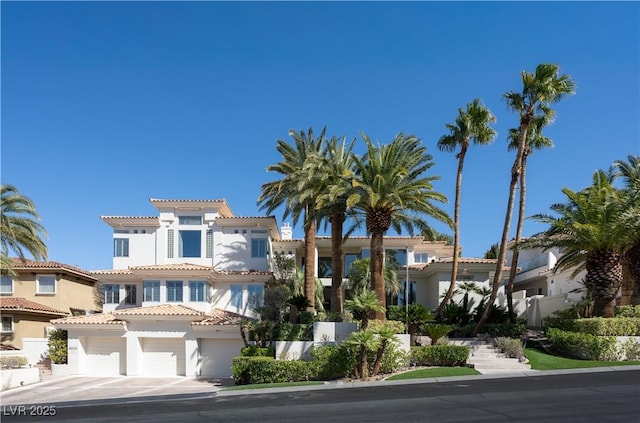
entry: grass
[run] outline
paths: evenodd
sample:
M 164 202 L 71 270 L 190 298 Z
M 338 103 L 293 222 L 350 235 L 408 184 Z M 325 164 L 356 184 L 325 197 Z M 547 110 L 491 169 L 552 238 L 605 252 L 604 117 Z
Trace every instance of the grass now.
M 574 359 L 552 355 L 546 352 L 542 349 L 534 345 L 525 349 L 525 355 L 529 361 L 532 369 L 537 370 L 548 370 L 569 369 L 586 368 L 605 367 L 631 365 L 640 365 L 640 361 L 606 361 L 586 360 Z
M 427 378 L 442 377 L 455 376 L 476 375 L 480 374 L 477 370 L 467 367 L 439 367 L 437 368 L 429 368 L 410 371 L 398 374 L 388 378 L 385 380 L 401 380 L 412 379 Z
M 234 386 L 222 389 L 226 391 L 235 390 L 261 389 L 268 388 L 291 387 L 299 386 L 318 385 L 322 385 L 325 383 L 321 381 L 306 381 L 302 382 L 292 382 L 272 383 L 256 384 L 246 385 L 242 385 Z

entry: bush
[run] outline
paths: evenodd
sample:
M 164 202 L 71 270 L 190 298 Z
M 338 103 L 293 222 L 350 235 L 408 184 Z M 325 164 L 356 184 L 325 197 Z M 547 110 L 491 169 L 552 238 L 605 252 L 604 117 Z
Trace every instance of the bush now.
M 49 333 L 48 347 L 49 351 L 49 356 L 52 362 L 56 364 L 67 364 L 68 356 L 68 347 L 67 342 L 68 338 L 67 331 L 63 330 L 54 330 Z
M 482 332 L 487 334 L 493 337 L 511 337 L 509 338 L 521 337 L 525 335 L 527 330 L 526 323 L 521 321 L 514 323 L 509 322 L 499 323 L 495 323 L 485 324 L 483 328 L 482 327 Z
M 323 380 L 337 379 L 345 377 L 351 374 L 356 365 L 357 357 L 356 350 L 344 344 L 332 345 L 311 348 L 311 356 L 315 362 L 318 370 L 318 379 Z
M 431 345 L 436 345 L 439 339 L 444 337 L 452 331 L 453 327 L 449 325 L 444 324 L 440 324 L 428 323 L 429 324 L 424 324 L 420 326 L 420 331 L 427 334 L 431 340 Z
M 572 331 L 601 336 L 633 336 L 640 335 L 640 318 L 620 317 L 613 318 L 593 317 L 595 318 L 581 319 L 576 319 L 573 323 L 573 327 Z
M 287 382 L 305 381 L 317 379 L 318 371 L 316 362 L 310 361 L 301 361 L 297 360 L 291 361 L 276 360 L 270 357 L 234 357 L 232 369 L 234 382 L 236 385 Z
M 384 353 L 379 371 L 379 374 L 390 374 L 408 366 L 409 362 L 409 357 L 407 353 L 399 347 L 398 343 L 392 342 L 387 345 Z M 369 374 L 372 374 L 373 367 L 376 352 L 374 351 L 369 353 L 368 362 L 370 365 Z
M 460 305 L 453 303 L 449 303 L 442 307 L 441 311 L 437 317 L 438 322 L 446 324 L 464 326 L 468 324 L 471 320 L 471 316 L 467 310 Z
M 383 327 L 388 327 L 393 329 L 394 333 L 404 333 L 404 323 L 400 321 L 388 320 L 384 321 L 380 320 L 370 320 L 368 325 L 368 329 L 370 329 L 375 332 L 379 331 Z
M 447 366 L 451 367 L 456 366 L 464 366 L 469 356 L 469 348 L 465 346 L 451 345 L 436 345 L 434 346 L 429 346 L 411 347 L 410 358 L 411 363 L 420 366 Z
M 313 323 L 301 324 L 294 324 L 286 322 L 282 322 L 278 327 L 275 336 L 275 340 L 284 341 L 313 341 Z
M 548 340 L 553 350 L 560 354 L 581 359 L 612 361 L 616 359 L 616 338 L 612 336 L 598 336 L 590 334 L 576 332 L 564 331 L 554 328 L 549 328 L 547 331 Z
M 624 306 L 616 306 L 614 310 L 615 316 L 616 317 L 640 318 L 640 305 L 626 305 Z
M 271 357 L 275 358 L 275 348 L 271 346 L 263 348 L 253 345 L 248 346 L 241 349 L 241 356 L 248 356 L 246 357 L 257 356 Z
M 508 357 L 521 359 L 524 356 L 523 351 L 523 345 L 521 340 L 513 338 L 507 337 L 498 337 L 494 339 L 494 346 Z
M 640 360 L 640 343 L 636 342 L 631 338 L 621 345 L 621 354 L 624 356 L 625 360 Z
M 4 369 L 13 369 L 20 368 L 27 365 L 28 361 L 26 357 L 22 356 L 0 356 L 0 367 Z

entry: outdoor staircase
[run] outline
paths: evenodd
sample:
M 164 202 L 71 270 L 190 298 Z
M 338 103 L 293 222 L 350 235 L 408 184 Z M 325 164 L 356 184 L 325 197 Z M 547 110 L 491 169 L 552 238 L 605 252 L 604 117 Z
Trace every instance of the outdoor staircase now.
M 526 359 L 520 360 L 516 358 L 509 358 L 494 347 L 491 339 L 475 338 L 469 339 L 450 339 L 450 344 L 459 345 L 464 345 L 470 347 L 470 355 L 467 364 L 483 374 L 506 374 L 522 372 L 531 370 L 530 365 L 526 363 Z

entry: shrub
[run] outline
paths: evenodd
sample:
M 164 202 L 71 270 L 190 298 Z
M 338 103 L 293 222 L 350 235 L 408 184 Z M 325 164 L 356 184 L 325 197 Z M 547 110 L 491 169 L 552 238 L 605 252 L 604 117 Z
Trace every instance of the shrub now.
M 482 332 L 487 334 L 493 337 L 508 337 L 512 338 L 517 337 L 521 337 L 525 335 L 527 330 L 526 323 L 521 321 L 514 323 L 509 322 L 499 323 L 493 323 L 487 324 L 482 328 Z
M 404 323 L 400 321 L 388 320 L 384 321 L 380 320 L 369 320 L 368 328 L 375 332 L 379 331 L 383 327 L 389 327 L 396 333 L 404 333 Z
M 20 368 L 27 365 L 28 361 L 26 357 L 22 356 L 0 356 L 0 367 L 10 369 Z
M 469 348 L 465 346 L 451 345 L 437 345 L 433 346 L 429 346 L 411 347 L 410 358 L 410 362 L 418 366 L 461 366 L 465 364 L 469 356 Z
M 63 330 L 54 330 L 49 333 L 48 347 L 49 351 L 49 356 L 52 362 L 56 364 L 66 364 L 68 359 L 68 348 L 67 344 L 68 336 L 67 331 Z
M 424 324 L 419 328 L 422 332 L 427 334 L 431 340 L 431 345 L 436 345 L 439 339 L 444 337 L 452 331 L 453 327 L 449 325 L 443 324 Z
M 623 306 L 615 306 L 614 312 L 616 317 L 621 317 L 640 318 L 640 305 L 625 305 Z
M 590 334 L 576 332 L 564 331 L 554 328 L 549 328 L 547 331 L 548 340 L 551 345 L 553 350 L 561 354 L 577 358 L 589 360 L 599 360 L 612 361 L 616 359 L 616 338 L 612 336 L 598 336 Z
M 258 356 L 271 357 L 275 358 L 275 348 L 271 346 L 262 348 L 254 345 L 250 345 L 241 349 L 241 355 L 249 357 L 250 356 Z
M 276 360 L 270 357 L 234 357 L 232 367 L 234 383 L 238 385 L 250 384 L 273 383 L 304 381 L 313 380 L 317 379 L 318 372 L 316 363 L 312 361 L 301 361 L 297 360 L 291 361 Z
M 632 339 L 629 339 L 621 345 L 621 355 L 623 355 L 625 360 L 640 360 L 640 343 L 636 342 Z
M 497 324 L 505 323 L 510 321 L 510 316 L 507 310 L 503 307 L 498 306 L 493 304 L 490 309 L 486 324 Z M 486 306 L 483 302 L 475 309 L 474 316 L 474 321 L 478 322 L 483 314 Z
M 327 380 L 341 378 L 345 377 L 351 374 L 356 364 L 356 350 L 344 344 L 339 345 L 333 345 L 313 347 L 310 354 L 313 359 L 316 363 L 318 371 L 318 378 L 322 380 Z
M 437 319 L 440 323 L 463 326 L 467 325 L 471 321 L 471 316 L 467 310 L 460 305 L 453 303 L 449 303 L 442 307 Z
M 396 372 L 400 369 L 408 366 L 409 359 L 409 355 L 403 350 L 399 346 L 397 342 L 390 342 L 387 346 L 384 352 L 379 373 L 380 374 L 387 374 Z M 372 374 L 376 351 L 369 352 L 368 363 L 370 363 L 369 374 Z
M 640 318 L 620 317 L 613 318 L 593 317 L 595 318 L 581 319 L 576 319 L 573 323 L 573 331 L 578 332 L 587 333 L 592 335 L 605 336 L 631 336 L 640 335 Z
M 523 345 L 521 340 L 513 338 L 507 337 L 498 337 L 494 339 L 494 344 L 497 349 L 504 353 L 507 357 L 519 359 L 523 357 Z
M 313 324 L 294 324 L 286 322 L 282 322 L 278 327 L 275 335 L 275 339 L 281 341 L 313 341 Z

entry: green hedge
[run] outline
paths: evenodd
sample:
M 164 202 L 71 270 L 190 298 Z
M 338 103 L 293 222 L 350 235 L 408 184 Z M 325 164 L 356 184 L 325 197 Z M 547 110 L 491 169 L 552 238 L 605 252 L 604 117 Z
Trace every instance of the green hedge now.
M 237 385 L 290 382 L 316 380 L 318 373 L 318 368 L 316 363 L 312 361 L 301 361 L 297 360 L 293 361 L 276 360 L 270 357 L 234 357 L 232 367 L 234 383 Z
M 548 339 L 554 351 L 561 354 L 581 359 L 612 361 L 616 360 L 616 338 L 613 336 L 598 336 L 586 333 L 564 331 L 554 328 L 548 328 L 547 333 Z
M 622 317 L 609 318 L 597 317 L 592 318 L 582 319 L 577 319 L 573 321 L 572 331 L 601 336 L 640 336 L 640 318 Z
M 258 356 L 271 357 L 275 358 L 275 348 L 271 346 L 262 348 L 254 345 L 250 345 L 241 349 L 241 355 L 249 357 L 254 356 Z
M 631 317 L 640 318 L 640 305 L 625 305 L 623 306 L 616 306 L 614 312 L 616 317 Z
M 434 346 L 427 346 L 411 347 L 410 357 L 410 361 L 417 366 L 464 366 L 469 356 L 470 349 L 466 346 L 452 345 L 436 345 Z
M 22 356 L 0 356 L 0 368 L 6 368 L 11 369 L 20 368 L 27 365 L 28 361 L 26 357 Z

